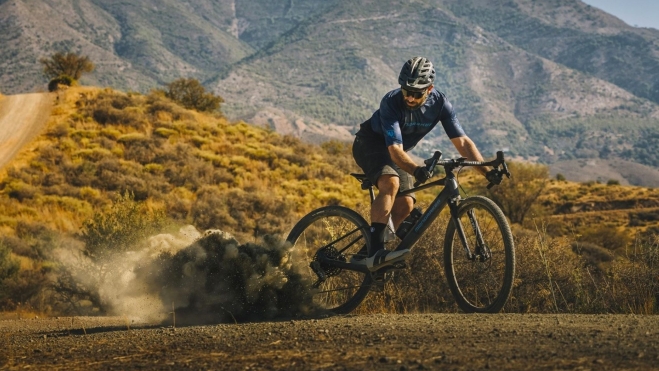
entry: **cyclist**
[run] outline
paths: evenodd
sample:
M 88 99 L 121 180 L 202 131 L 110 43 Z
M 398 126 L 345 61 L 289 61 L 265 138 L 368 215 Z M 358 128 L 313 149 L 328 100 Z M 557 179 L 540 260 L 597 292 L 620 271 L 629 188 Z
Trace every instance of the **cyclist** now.
M 445 95 L 434 88 L 435 71 L 431 62 L 426 58 L 417 56 L 407 61 L 401 69 L 398 80 L 400 87 L 387 93 L 370 119 L 362 123 L 353 144 L 353 153 L 354 159 L 374 185 L 378 188 L 378 194 L 371 206 L 371 236 L 372 244 L 371 255 L 367 257 L 366 246 L 357 254 L 352 257 L 351 262 L 365 264 L 372 271 L 404 259 L 410 250 L 390 251 L 384 250 L 384 235 L 390 216 L 396 229 L 409 214 L 416 200 L 413 193 L 403 196 L 397 196 L 398 192 L 413 188 L 413 180 L 424 182 L 431 176 L 425 167 L 417 165 L 406 152 L 410 150 L 440 122 L 446 133 L 461 156 L 474 161 L 483 161 L 482 156 L 471 139 L 466 135 L 457 118 L 455 111 Z M 488 169 L 484 167 L 476 167 L 484 176 Z

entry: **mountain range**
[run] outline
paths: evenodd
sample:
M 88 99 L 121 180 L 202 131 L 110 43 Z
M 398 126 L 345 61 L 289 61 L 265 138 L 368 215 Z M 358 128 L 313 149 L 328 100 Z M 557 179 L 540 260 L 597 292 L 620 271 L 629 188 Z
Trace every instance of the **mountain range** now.
M 436 85 L 452 102 L 466 131 L 486 156 L 501 148 L 514 158 L 550 164 L 554 173 L 561 171 L 577 180 L 618 178 L 620 182 L 659 187 L 659 78 L 659 30 L 633 27 L 602 11 L 577 0 L 390 0 L 386 1 L 364 0 L 200 0 L 196 1 L 148 0 L 137 3 L 120 0 L 0 0 L 0 92 L 8 94 L 44 89 L 47 82 L 40 70 L 38 59 L 58 51 L 72 51 L 89 56 L 97 66 L 96 72 L 84 77 L 81 83 L 144 92 L 180 77 L 195 77 L 226 100 L 221 109 L 229 119 L 242 120 L 317 142 L 332 138 L 349 140 L 358 127 L 376 109 L 383 94 L 397 87 L 397 74 L 405 60 L 415 55 L 427 56 L 434 62 L 437 73 Z M 436 148 L 454 154 L 442 132 L 436 131 L 414 151 L 422 158 Z

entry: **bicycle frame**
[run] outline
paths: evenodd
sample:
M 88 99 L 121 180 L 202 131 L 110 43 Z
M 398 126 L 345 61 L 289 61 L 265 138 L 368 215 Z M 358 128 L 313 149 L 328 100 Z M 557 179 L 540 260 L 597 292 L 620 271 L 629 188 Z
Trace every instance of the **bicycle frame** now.
M 395 249 L 395 250 L 412 249 L 415 244 L 441 212 L 448 203 L 451 215 L 455 223 L 464 247 L 467 247 L 467 240 L 457 215 L 458 202 L 460 198 L 457 180 L 452 172 L 447 172 L 446 177 L 438 180 L 400 193 L 400 195 L 406 195 L 421 190 L 440 185 L 444 186 L 443 190 L 441 191 L 422 215 L 417 222 Z M 471 252 L 467 251 L 470 255 L 471 259 Z
M 437 186 L 444 186 L 443 190 L 441 191 L 422 215 L 415 225 L 398 245 L 394 250 L 411 249 L 428 228 L 432 222 L 436 219 L 447 204 L 448 204 L 451 211 L 451 216 L 454 221 L 457 230 L 466 253 L 469 259 L 473 259 L 474 254 L 470 249 L 461 223 L 457 216 L 458 201 L 460 200 L 458 185 L 456 178 L 452 171 L 447 171 L 446 177 L 399 193 L 399 195 L 404 195 L 425 189 Z M 363 264 L 354 264 L 326 258 L 323 256 L 320 262 L 324 264 L 329 264 L 338 268 L 369 273 L 370 271 Z M 483 241 L 474 218 L 470 216 L 473 226 L 477 229 L 478 239 Z M 374 197 L 372 185 L 369 189 L 372 200 Z
M 496 170 L 501 165 L 503 170 L 499 173 L 511 177 L 504 160 L 504 153 L 498 150 L 496 159 L 488 162 L 468 161 L 464 158 L 453 160 L 440 160 L 442 154 L 437 150 L 433 157 L 425 161 L 428 171 L 432 171 L 437 165 L 443 166 L 447 175 L 443 178 L 423 185 L 413 187 L 408 191 L 399 192 L 399 195 L 406 195 L 418 191 L 437 186 L 445 186 L 422 215 L 419 220 L 398 245 L 395 250 L 412 249 L 415 244 L 432 223 L 439 215 L 445 206 L 449 205 L 451 216 L 468 260 L 474 260 L 478 255 L 483 261 L 490 258 L 479 227 L 473 212 L 468 212 L 469 219 L 476 236 L 476 251 L 472 252 L 467 240 L 462 223 L 458 217 L 458 203 L 460 199 L 459 186 L 453 170 L 461 166 L 493 166 Z M 367 273 L 371 273 L 364 264 L 354 264 L 321 256 L 319 263 L 328 264 L 339 268 Z M 362 188 L 369 190 L 371 201 L 375 199 L 373 186 L 370 182 L 366 185 L 363 177 L 356 176 L 362 183 Z M 491 182 L 486 188 L 490 188 L 495 184 Z M 353 240 L 352 244 L 358 242 Z

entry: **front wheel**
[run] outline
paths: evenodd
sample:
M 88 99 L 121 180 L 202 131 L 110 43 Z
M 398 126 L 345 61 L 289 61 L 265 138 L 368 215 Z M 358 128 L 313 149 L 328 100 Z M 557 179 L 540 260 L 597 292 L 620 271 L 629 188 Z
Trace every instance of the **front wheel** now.
M 319 264 L 319 256 L 346 262 L 364 246 L 369 246 L 370 242 L 369 226 L 362 216 L 350 209 L 340 206 L 329 206 L 312 211 L 300 220 L 288 235 L 287 240 L 304 260 L 303 264 L 306 269 L 303 273 L 314 283 L 314 302 L 319 306 L 339 314 L 346 314 L 355 309 L 364 299 L 370 290 L 371 276 L 362 272 L 341 269 L 334 266 Z
M 460 309 L 468 313 L 498 313 L 507 301 L 512 290 L 515 266 L 514 243 L 509 225 L 503 213 L 495 203 L 486 197 L 474 196 L 463 200 L 457 208 L 457 221 L 452 217 L 447 228 L 444 249 L 444 258 L 445 272 L 450 289 Z M 460 236 L 460 228 L 463 232 L 467 246 L 463 246 L 463 240 Z

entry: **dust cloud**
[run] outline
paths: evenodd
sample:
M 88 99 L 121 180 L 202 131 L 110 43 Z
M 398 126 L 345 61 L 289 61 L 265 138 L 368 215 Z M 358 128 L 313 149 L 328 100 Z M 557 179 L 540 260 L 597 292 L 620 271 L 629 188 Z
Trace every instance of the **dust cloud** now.
M 118 257 L 108 266 L 112 272 L 99 288 L 99 295 L 110 304 L 113 314 L 149 321 L 159 321 L 180 324 L 198 324 L 268 320 L 278 318 L 291 318 L 317 314 L 319 309 L 313 305 L 310 284 L 301 273 L 301 259 L 296 259 L 296 252 L 290 245 L 278 237 L 266 236 L 259 242 L 242 244 L 229 234 L 218 230 L 212 230 L 201 233 L 191 226 L 183 227 L 177 234 L 163 234 L 151 237 L 145 248 Z

